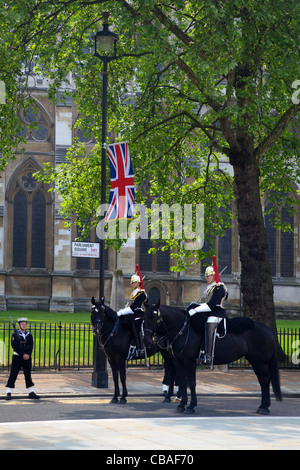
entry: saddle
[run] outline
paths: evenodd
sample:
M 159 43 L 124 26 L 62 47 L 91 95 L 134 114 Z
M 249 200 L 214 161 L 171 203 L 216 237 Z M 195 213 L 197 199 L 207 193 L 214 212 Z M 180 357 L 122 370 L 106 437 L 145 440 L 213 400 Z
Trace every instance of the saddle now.
M 222 319 L 217 328 L 217 335 L 220 339 L 225 337 L 228 333 L 237 334 L 241 334 L 248 330 L 252 329 L 254 326 L 253 320 L 247 317 L 239 317 L 229 318 L 227 317 Z M 200 315 L 195 315 L 191 317 L 191 324 L 195 330 L 199 333 L 204 334 L 205 325 L 208 316 L 205 312 Z

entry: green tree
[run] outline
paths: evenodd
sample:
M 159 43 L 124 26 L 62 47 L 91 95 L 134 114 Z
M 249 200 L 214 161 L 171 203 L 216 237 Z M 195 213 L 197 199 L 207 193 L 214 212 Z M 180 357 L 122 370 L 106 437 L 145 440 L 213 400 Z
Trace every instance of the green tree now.
M 227 223 L 219 209 L 234 201 L 238 220 L 244 315 L 266 322 L 276 332 L 272 283 L 261 200 L 263 194 L 278 204 L 289 204 L 286 194 L 294 191 L 293 183 L 299 183 L 299 150 L 296 132 L 299 104 L 292 99 L 294 91 L 293 84 L 298 77 L 298 40 L 299 9 L 295 0 L 207 0 L 175 1 L 135 0 L 94 1 L 74 0 L 65 3 L 59 0 L 22 2 L 9 0 L 4 3 L 21 15 L 5 34 L 13 40 L 12 58 L 18 63 L 18 55 L 36 54 L 39 58 L 35 69 L 48 74 L 52 80 L 50 93 L 53 97 L 69 71 L 76 72 L 76 99 L 82 118 L 81 125 L 99 136 L 101 112 L 101 65 L 87 50 L 92 48 L 92 35 L 104 9 L 111 12 L 110 20 L 119 36 L 118 59 L 109 64 L 109 128 L 119 134 L 121 140 L 129 140 L 140 201 L 151 195 L 163 202 L 204 202 L 206 234 L 222 233 Z M 58 171 L 65 190 L 65 211 L 68 207 L 84 216 L 92 216 L 100 193 L 88 194 L 93 199 L 86 214 L 82 210 L 82 198 L 75 196 L 76 177 L 73 189 L 68 190 L 66 183 L 76 163 L 73 150 L 71 166 L 48 171 L 47 178 L 54 180 Z M 88 165 L 81 165 L 81 186 L 85 180 L 83 172 L 88 170 Z M 227 169 L 224 160 L 232 165 L 233 177 Z M 90 159 L 99 160 L 97 149 Z M 134 103 L 129 98 L 129 93 L 135 92 Z M 95 177 L 95 188 L 99 179 L 99 171 Z M 86 179 L 92 184 L 92 174 Z

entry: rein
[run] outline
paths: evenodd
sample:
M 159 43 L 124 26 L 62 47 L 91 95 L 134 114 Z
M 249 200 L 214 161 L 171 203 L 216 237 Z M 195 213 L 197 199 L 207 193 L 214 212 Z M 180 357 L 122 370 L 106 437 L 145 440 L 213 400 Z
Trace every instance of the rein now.
M 186 329 L 187 327 L 187 330 L 185 342 L 183 347 L 177 356 L 182 354 L 186 347 L 188 341 L 189 335 L 189 330 L 190 324 L 188 321 L 188 319 L 186 319 L 181 329 L 173 339 L 169 346 L 169 349 L 173 357 L 176 357 L 173 345 L 175 341 L 176 340 L 182 336 Z
M 110 330 L 108 329 L 103 333 L 102 333 L 101 337 L 101 341 L 103 348 L 107 345 L 107 344 L 112 338 L 115 335 L 118 328 L 119 322 L 119 318 L 118 318 L 115 323 L 113 328 L 111 332 L 104 343 L 102 341 L 102 336 L 103 336 Z

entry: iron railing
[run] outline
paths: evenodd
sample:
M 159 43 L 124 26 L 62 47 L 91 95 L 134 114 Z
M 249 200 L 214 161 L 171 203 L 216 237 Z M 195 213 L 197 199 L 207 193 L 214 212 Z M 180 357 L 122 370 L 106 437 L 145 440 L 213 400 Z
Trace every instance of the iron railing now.
M 28 328 L 34 337 L 34 348 L 32 356 L 33 365 L 32 370 L 49 370 L 74 369 L 78 370 L 93 367 L 93 353 L 95 337 L 93 335 L 90 323 L 58 323 L 52 324 L 30 322 Z M 278 338 L 282 348 L 285 353 L 285 358 L 280 361 L 279 367 L 287 369 L 296 368 L 300 368 L 300 329 L 278 329 Z M 11 323 L 0 323 L 0 371 L 5 371 L 9 370 L 11 362 L 11 357 L 13 353 L 10 343 L 10 341 L 13 330 Z M 148 358 L 150 367 L 163 367 L 163 359 L 160 353 Z M 229 365 L 230 368 L 248 368 L 249 365 L 246 360 L 243 358 Z M 144 360 L 133 360 L 128 363 L 129 367 L 144 365 Z

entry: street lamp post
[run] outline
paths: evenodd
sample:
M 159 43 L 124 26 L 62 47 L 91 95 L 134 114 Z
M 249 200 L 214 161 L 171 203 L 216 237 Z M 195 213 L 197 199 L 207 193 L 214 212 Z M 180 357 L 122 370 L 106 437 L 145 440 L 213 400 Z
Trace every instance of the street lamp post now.
M 103 29 L 95 34 L 95 50 L 94 55 L 103 61 L 103 69 L 102 74 L 103 78 L 102 85 L 102 142 L 101 165 L 101 208 L 106 201 L 106 152 L 107 130 L 107 64 L 112 60 L 116 59 L 116 43 L 118 39 L 117 35 L 109 30 L 108 20 L 109 12 L 103 12 Z M 99 388 L 108 388 L 108 378 L 105 355 L 98 343 L 98 341 L 94 340 L 94 368 L 92 376 L 92 386 Z M 99 262 L 99 300 L 104 296 L 104 263 L 105 243 L 105 239 L 100 239 Z M 113 48 L 113 55 L 108 54 Z

